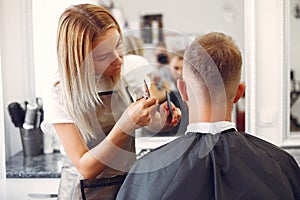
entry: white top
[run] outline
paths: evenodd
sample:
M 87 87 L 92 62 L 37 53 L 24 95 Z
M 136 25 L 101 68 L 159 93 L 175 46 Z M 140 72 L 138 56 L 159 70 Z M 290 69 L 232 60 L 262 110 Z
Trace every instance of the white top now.
M 68 113 L 66 108 L 62 105 L 64 105 L 62 96 L 62 92 L 59 84 L 55 87 L 53 87 L 47 91 L 44 98 L 43 99 L 44 115 L 44 119 L 42 123 L 41 124 L 41 129 L 44 133 L 51 134 L 55 134 L 56 132 L 53 126 L 53 124 L 58 123 L 74 123 L 74 122 Z M 56 80 L 54 81 L 58 80 L 58 73 L 55 78 Z
M 208 122 L 194 123 L 192 123 L 188 125 L 186 133 L 191 132 L 196 132 L 212 134 L 214 135 L 226 130 L 230 129 L 234 128 L 233 129 L 237 130 L 236 127 L 235 123 L 226 121 L 219 121 L 221 122 L 216 122 L 212 123 Z

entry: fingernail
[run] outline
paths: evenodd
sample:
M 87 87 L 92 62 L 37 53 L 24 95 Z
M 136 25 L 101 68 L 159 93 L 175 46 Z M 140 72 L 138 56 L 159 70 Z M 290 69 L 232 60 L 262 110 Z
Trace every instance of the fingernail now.
M 164 107 L 166 111 L 170 111 L 169 110 L 168 106 L 166 106 Z

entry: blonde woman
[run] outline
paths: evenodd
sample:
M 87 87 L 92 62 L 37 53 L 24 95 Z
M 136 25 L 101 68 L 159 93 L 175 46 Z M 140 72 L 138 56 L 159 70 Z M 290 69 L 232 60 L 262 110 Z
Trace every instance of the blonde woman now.
M 80 188 L 81 180 L 93 180 L 121 175 L 126 174 L 135 160 L 134 130 L 144 126 L 155 127 L 159 129 L 174 126 L 180 118 L 180 110 L 176 108 L 172 119 L 168 119 L 169 111 L 162 106 L 159 113 L 157 110 L 158 100 L 154 98 L 136 98 L 133 104 L 125 86 L 126 82 L 122 75 L 122 65 L 123 61 L 122 50 L 122 40 L 120 28 L 114 17 L 105 8 L 88 4 L 82 4 L 69 7 L 62 14 L 60 18 L 57 36 L 57 50 L 59 69 L 59 76 L 52 88 L 51 95 L 45 99 L 45 118 L 42 124 L 43 132 L 57 134 L 66 153 L 66 159 L 63 165 L 59 190 L 58 199 L 81 199 L 83 194 L 85 199 L 114 199 L 119 187 L 118 184 L 100 188 Z

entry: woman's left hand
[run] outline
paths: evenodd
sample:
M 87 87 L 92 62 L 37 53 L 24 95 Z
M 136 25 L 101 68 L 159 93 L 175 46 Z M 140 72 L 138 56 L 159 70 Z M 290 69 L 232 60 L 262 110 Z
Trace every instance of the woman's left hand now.
M 158 110 L 153 117 L 153 119 L 151 123 L 147 126 L 147 129 L 151 131 L 151 132 L 158 133 L 162 131 L 165 131 L 173 127 L 178 126 L 176 125 L 180 122 L 181 116 L 181 110 L 178 108 L 172 103 L 171 104 L 171 113 L 169 107 L 167 102 L 165 102 L 160 105 Z
M 163 130 L 165 130 L 175 126 L 178 124 L 181 118 L 181 110 L 178 108 L 171 102 L 171 108 L 169 108 L 168 103 L 166 100 L 165 102 L 160 105 L 160 112 L 162 120 L 165 121 L 163 128 Z

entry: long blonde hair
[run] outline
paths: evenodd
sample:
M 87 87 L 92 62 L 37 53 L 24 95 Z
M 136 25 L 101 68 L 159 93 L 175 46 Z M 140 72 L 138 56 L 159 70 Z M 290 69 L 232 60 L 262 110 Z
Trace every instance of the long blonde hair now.
M 57 52 L 60 76 L 60 81 L 64 103 L 70 115 L 82 133 L 83 137 L 86 141 L 91 138 L 95 138 L 95 133 L 99 127 L 98 123 L 95 119 L 96 114 L 95 111 L 97 105 L 102 104 L 97 92 L 95 78 L 95 71 L 92 57 L 93 41 L 100 38 L 107 30 L 113 27 L 117 29 L 120 34 L 121 30 L 116 20 L 108 10 L 100 6 L 89 4 L 82 4 L 69 7 L 63 12 L 59 20 L 57 36 Z

